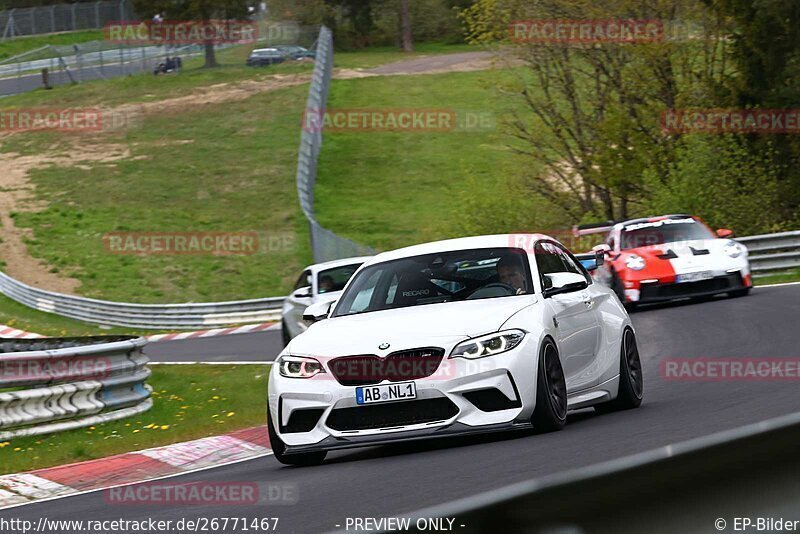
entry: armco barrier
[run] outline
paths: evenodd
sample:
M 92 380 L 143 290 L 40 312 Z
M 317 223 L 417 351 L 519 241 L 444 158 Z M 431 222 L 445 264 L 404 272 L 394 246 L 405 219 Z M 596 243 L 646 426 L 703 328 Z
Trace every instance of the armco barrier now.
M 752 272 L 761 273 L 768 271 L 782 270 L 800 267 L 800 231 L 787 232 L 743 237 L 735 239 L 747 246 Z
M 147 358 L 141 350 L 146 343 L 146 339 L 130 336 L 97 336 L 93 337 L 0 340 L 0 441 L 18 437 L 45 434 L 112 421 L 144 412 L 152 406 L 151 391 L 146 382 L 150 375 Z
M 796 531 L 798 528 L 756 528 L 757 517 L 796 521 L 800 488 L 796 474 L 800 464 L 796 446 L 800 438 L 800 412 L 785 416 L 585 467 L 537 478 L 408 514 L 411 533 L 424 531 L 430 518 L 448 518 L 454 520 L 453 530 L 461 533 L 504 532 L 549 533 L 681 533 L 780 531 Z M 742 528 L 742 518 L 752 518 L 750 529 Z
M 223 302 L 170 304 L 140 304 L 106 301 L 52 292 L 35 288 L 20 282 L 0 272 L 0 292 L 13 299 L 32 308 L 91 323 L 145 329 L 198 329 L 254 322 L 267 322 L 279 319 L 284 297 L 279 297 Z

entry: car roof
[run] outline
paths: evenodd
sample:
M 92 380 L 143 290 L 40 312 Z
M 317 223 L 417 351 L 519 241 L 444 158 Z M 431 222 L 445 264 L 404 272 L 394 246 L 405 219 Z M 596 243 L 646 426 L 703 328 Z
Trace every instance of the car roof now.
M 371 259 L 374 256 L 363 256 L 361 257 L 352 257 L 344 258 L 307 266 L 305 270 L 310 270 L 315 273 L 321 271 L 337 267 L 358 263 L 364 263 Z
M 369 262 L 370 264 L 408 257 L 420 255 L 451 251 L 487 248 L 521 248 L 530 250 L 532 244 L 541 240 L 550 240 L 558 242 L 558 240 L 543 234 L 531 233 L 517 233 L 515 234 L 501 234 L 458 238 L 439 241 L 415 245 L 378 254 Z
M 277 48 L 262 48 L 260 49 L 255 49 L 250 53 L 263 52 L 279 52 L 281 51 Z

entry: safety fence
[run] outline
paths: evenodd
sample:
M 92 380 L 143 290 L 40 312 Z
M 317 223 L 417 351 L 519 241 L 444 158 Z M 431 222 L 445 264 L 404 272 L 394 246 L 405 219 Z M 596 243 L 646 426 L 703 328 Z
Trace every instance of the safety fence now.
M 131 20 L 135 19 L 132 1 L 127 0 L 102 0 L 104 1 L 52 5 L 10 9 L 5 11 L 0 11 L 0 40 L 8 39 L 20 36 L 103 28 L 108 22 Z
M 94 425 L 135 415 L 152 408 L 151 389 L 145 382 L 149 377 L 148 359 L 141 351 L 147 340 L 130 336 L 96 336 L 92 337 L 24 339 L 0 339 L 0 442 L 13 438 L 51 433 Z
M 296 175 L 298 195 L 302 210 L 310 225 L 311 245 L 315 262 L 321 262 L 348 257 L 370 255 L 376 253 L 373 249 L 337 235 L 319 224 L 314 213 L 314 191 L 317 175 L 317 164 L 322 142 L 322 126 L 319 121 L 325 108 L 330 87 L 334 56 L 332 34 L 330 29 L 324 26 L 320 29 L 317 45 L 315 65 L 310 86 L 304 114 L 298 157 L 297 175 Z

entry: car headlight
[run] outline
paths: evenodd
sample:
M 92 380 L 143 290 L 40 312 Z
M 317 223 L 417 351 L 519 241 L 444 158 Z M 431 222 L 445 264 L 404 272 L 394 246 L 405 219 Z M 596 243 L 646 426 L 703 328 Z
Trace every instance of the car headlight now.
M 292 378 L 310 378 L 325 371 L 321 363 L 314 358 L 285 355 L 280 357 L 276 362 L 281 376 Z
M 525 335 L 525 331 L 514 329 L 475 338 L 465 341 L 456 346 L 450 354 L 450 358 L 458 358 L 475 359 L 498 354 L 508 351 L 519 345 Z
M 727 255 L 732 258 L 737 258 L 742 254 L 743 250 L 741 245 L 733 241 L 729 241 L 723 248 L 723 252 Z
M 626 267 L 632 270 L 639 271 L 645 268 L 646 263 L 643 257 L 633 254 L 632 254 L 627 257 L 625 261 Z

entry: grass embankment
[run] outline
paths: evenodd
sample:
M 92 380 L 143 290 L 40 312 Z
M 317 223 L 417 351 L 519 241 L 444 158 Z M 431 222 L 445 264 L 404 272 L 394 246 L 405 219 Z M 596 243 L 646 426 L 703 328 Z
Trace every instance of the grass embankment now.
M 80 294 L 103 299 L 157 302 L 225 300 L 286 294 L 302 266 L 311 261 L 306 225 L 298 206 L 294 180 L 299 129 L 307 88 L 302 78 L 297 86 L 260 92 L 255 87 L 251 97 L 230 100 L 198 97 L 192 102 L 172 104 L 159 111 L 159 102 L 180 95 L 191 99 L 198 90 L 213 94 L 243 87 L 237 82 L 269 84 L 271 75 L 279 72 L 290 78 L 310 65 L 287 64 L 264 70 L 233 66 L 212 70 L 190 68 L 175 76 L 142 75 L 25 94 L 2 101 L 1 107 L 40 106 L 115 106 L 120 104 L 152 102 L 153 106 L 131 128 L 94 135 L 74 135 L 40 132 L 18 134 L 2 140 L 0 151 L 49 156 L 69 153 L 76 147 L 95 154 L 120 149 L 127 154 L 113 161 L 92 159 L 30 170 L 29 179 L 36 187 L 33 198 L 47 207 L 35 212 L 21 210 L 14 214 L 16 225 L 33 231 L 27 247 L 33 256 L 44 259 L 54 270 L 81 281 Z M 109 254 L 101 238 L 106 232 L 149 232 L 256 231 L 267 245 L 252 256 L 126 255 Z M 386 49 L 374 52 L 373 64 L 394 60 L 399 55 Z M 371 52 L 358 52 L 350 65 L 363 64 Z M 434 45 L 416 54 L 447 49 Z M 223 53 L 244 55 L 244 51 L 232 49 Z M 338 54 L 346 65 L 351 56 Z M 337 170 L 347 176 L 350 168 Z
M 460 117 L 471 111 L 471 116 L 490 120 L 487 127 L 477 127 L 470 131 L 415 131 L 331 132 L 326 134 L 320 160 L 316 196 L 318 218 L 322 224 L 340 234 L 379 249 L 389 249 L 415 243 L 469 234 L 475 222 L 473 207 L 482 206 L 480 228 L 503 232 L 533 230 L 528 225 L 534 215 L 544 213 L 540 203 L 523 187 L 522 178 L 532 171 L 530 163 L 514 155 L 508 147 L 510 138 L 501 131 L 501 119 L 513 112 L 513 100 L 497 98 L 495 83 L 513 83 L 511 71 L 478 71 L 416 76 L 380 77 L 338 81 L 333 84 L 328 106 L 329 110 L 361 108 L 376 110 L 414 109 L 419 110 L 450 110 Z
M 153 375 L 148 382 L 153 388 L 154 405 L 151 410 L 135 417 L 92 427 L 43 436 L 24 437 L 0 443 L 0 474 L 19 472 L 92 459 L 230 432 L 235 430 L 266 424 L 268 367 L 260 365 L 235 366 L 181 365 L 160 365 L 153 367 Z

